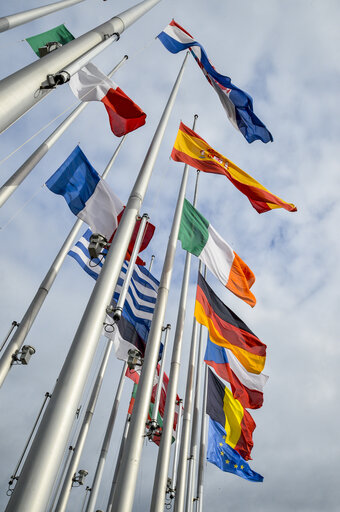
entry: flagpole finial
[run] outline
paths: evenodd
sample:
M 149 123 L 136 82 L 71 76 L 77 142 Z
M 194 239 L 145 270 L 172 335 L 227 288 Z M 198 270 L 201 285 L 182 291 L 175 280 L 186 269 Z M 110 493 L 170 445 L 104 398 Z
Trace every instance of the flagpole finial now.
M 197 120 L 198 116 L 198 114 L 195 114 L 194 117 L 195 120 Z

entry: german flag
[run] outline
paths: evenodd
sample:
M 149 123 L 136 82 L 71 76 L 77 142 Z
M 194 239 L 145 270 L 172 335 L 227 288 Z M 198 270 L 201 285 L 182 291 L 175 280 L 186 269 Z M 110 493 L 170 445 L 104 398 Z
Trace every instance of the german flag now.
M 288 203 L 273 194 L 253 178 L 238 167 L 224 156 L 209 146 L 207 142 L 192 130 L 181 122 L 171 155 L 171 158 L 176 161 L 185 163 L 201 171 L 216 174 L 221 174 L 228 178 L 239 191 L 246 195 L 252 205 L 258 213 L 266 212 L 278 208 L 283 208 L 292 212 L 297 210 L 294 204 Z
M 195 309 L 195 317 L 198 322 L 208 328 L 211 341 L 216 344 L 231 350 L 247 371 L 258 374 L 262 372 L 265 364 L 266 354 L 266 347 L 237 315 L 230 310 L 217 296 L 206 282 L 200 273 L 198 279 Z
M 225 443 L 234 449 L 246 460 L 251 460 L 250 456 L 253 445 L 252 434 L 256 426 L 254 421 L 248 411 L 246 411 L 238 400 L 233 398 L 231 391 L 216 377 L 209 368 L 208 377 L 207 406 L 206 411 L 210 418 L 220 424 L 225 430 L 226 434 Z

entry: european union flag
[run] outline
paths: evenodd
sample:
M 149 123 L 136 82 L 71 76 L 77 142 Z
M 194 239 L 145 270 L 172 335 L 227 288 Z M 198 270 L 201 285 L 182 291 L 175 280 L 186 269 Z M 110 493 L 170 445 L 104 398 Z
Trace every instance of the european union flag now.
M 253 471 L 245 460 L 229 445 L 225 443 L 226 436 L 226 432 L 220 424 L 209 417 L 208 449 L 207 450 L 207 460 L 226 472 L 230 472 L 250 481 L 261 482 L 263 481 L 263 476 Z

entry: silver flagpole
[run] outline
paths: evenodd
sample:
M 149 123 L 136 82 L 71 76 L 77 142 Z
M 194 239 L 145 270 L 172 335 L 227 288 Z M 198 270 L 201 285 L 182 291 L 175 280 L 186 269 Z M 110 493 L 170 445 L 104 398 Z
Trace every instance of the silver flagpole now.
M 65 476 L 63 484 L 55 510 L 55 512 L 64 512 L 66 508 L 72 486 L 73 477 L 76 472 L 82 452 L 94 413 L 108 361 L 111 351 L 113 343 L 112 339 L 108 339 L 107 342 L 104 354 L 88 404 L 87 408 L 79 434 L 73 451 L 72 457 Z
M 66 256 L 73 245 L 76 236 L 83 222 L 80 218 L 75 223 L 46 275 L 12 338 L 8 344 L 4 353 L 0 360 L 0 387 L 1 387 L 11 367 L 15 353 L 20 350 L 44 301 L 46 298 Z M 121 140 L 103 173 L 101 177 L 105 178 L 110 170 L 117 156 L 126 137 L 126 134 Z
M 49 511 L 53 511 L 63 484 L 63 483 L 66 473 L 72 454 L 74 447 L 70 445 L 68 449 L 67 455 L 58 479 L 58 482 L 56 486 L 55 491 L 51 500 L 51 503 L 48 509 Z
M 0 82 L 0 109 L 2 113 L 0 123 L 0 132 L 5 130 L 51 91 L 51 89 L 40 89 L 41 85 L 46 79 L 48 75 L 54 75 L 113 34 L 120 34 L 157 4 L 161 0 L 146 0 L 128 9 L 58 49 L 7 77 Z
M 181 398 L 179 401 L 179 408 L 177 428 L 175 447 L 175 452 L 174 452 L 172 472 L 171 481 L 171 486 L 169 489 L 169 496 L 172 500 L 175 496 L 176 483 L 177 475 L 177 465 L 181 435 L 182 429 L 181 431 L 182 421 L 182 404 L 183 402 Z
M 89 104 L 86 102 L 81 102 L 71 113 L 52 133 L 27 159 L 19 168 L 5 183 L 0 189 L 0 208 L 16 190 L 23 181 L 52 147 L 56 143 L 66 130 L 85 108 Z M 111 71 L 107 76 L 111 77 L 124 63 L 128 58 L 126 54 L 121 60 Z
M 112 509 L 127 512 L 132 508 L 144 436 L 145 426 L 153 383 L 154 373 L 159 353 L 161 329 L 163 324 L 171 277 L 173 261 L 175 252 L 184 194 L 184 189 L 177 206 L 174 221 L 169 241 L 158 292 L 156 305 L 146 348 L 142 374 L 139 382 L 135 405 L 131 420 L 131 424 L 122 462 L 116 486 L 117 491 L 113 499 Z M 170 114 L 179 86 L 188 54 L 187 52 L 177 78 L 155 135 L 160 141 L 163 136 L 168 118 Z M 186 179 L 182 183 L 185 190 Z M 121 224 L 127 212 L 125 211 Z
M 36 19 L 57 11 L 71 6 L 75 4 L 83 2 L 85 0 L 62 0 L 64 1 L 55 2 L 51 4 L 18 13 L 0 18 L 0 33 Z
M 93 512 L 95 508 L 96 503 L 104 469 L 104 467 L 111 440 L 113 430 L 123 389 L 127 367 L 127 362 L 125 362 L 123 366 L 121 375 L 118 387 L 116 393 L 110 416 L 101 450 L 100 456 L 97 465 L 91 489 L 89 500 L 87 505 L 86 512 Z
M 203 512 L 203 486 L 204 470 L 206 454 L 206 435 L 207 427 L 206 416 L 207 396 L 208 374 L 208 368 L 205 364 L 204 383 L 203 394 L 202 409 L 201 426 L 200 447 L 198 469 L 197 483 L 196 512 Z
M 190 272 L 191 254 L 187 252 L 186 257 L 182 281 L 181 295 L 179 303 L 176 327 L 173 348 L 166 402 L 164 415 L 162 435 L 158 454 L 152 498 L 151 507 L 152 512 L 163 512 L 167 481 L 171 445 L 176 396 L 178 383 L 184 326 L 188 288 Z M 177 241 L 184 199 L 184 190 L 179 213 L 178 226 L 176 237 Z M 187 177 L 189 165 L 185 164 L 183 176 Z M 193 129 L 195 129 L 196 120 L 198 116 L 195 114 Z M 197 180 L 195 190 L 197 189 Z
M 112 295 L 117 283 L 120 271 L 136 221 L 136 217 L 142 204 L 168 120 L 177 94 L 188 54 L 186 54 L 180 71 L 130 196 L 109 251 L 82 318 L 62 369 L 55 389 L 27 458 L 20 478 L 6 510 L 8 512 L 23 512 L 29 510 L 40 512 L 45 510 L 58 466 L 64 451 L 72 424 L 74 414 L 77 408 L 92 362 L 99 340 L 107 306 L 111 301 Z M 153 344 L 148 341 L 146 353 L 152 351 L 152 361 L 147 362 L 149 373 L 143 372 L 141 380 L 146 380 L 147 388 L 143 389 L 147 398 L 150 398 L 153 379 L 153 374 L 159 351 L 159 336 L 164 316 L 163 313 Z M 131 470 L 134 474 L 133 491 L 135 487 L 140 453 L 143 441 L 143 433 L 149 404 L 148 399 L 145 404 L 145 414 L 141 420 L 135 421 L 141 433 L 139 450 L 134 446 L 132 459 L 136 461 L 138 452 L 138 460 Z M 124 495 L 130 492 L 131 479 L 120 487 Z

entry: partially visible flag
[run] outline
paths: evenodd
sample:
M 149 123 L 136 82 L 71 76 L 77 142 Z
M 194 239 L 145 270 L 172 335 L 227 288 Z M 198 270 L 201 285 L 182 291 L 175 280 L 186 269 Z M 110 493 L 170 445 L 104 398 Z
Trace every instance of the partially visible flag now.
M 230 383 L 234 398 L 240 401 L 243 407 L 253 409 L 260 408 L 263 404 L 263 392 L 264 386 L 268 380 L 268 376 L 262 373 L 258 374 L 251 373 L 246 370 L 231 351 L 212 342 L 208 336 L 207 344 L 204 359 L 207 364 L 212 367 L 221 378 Z
M 238 400 L 234 399 L 230 390 L 215 376 L 213 372 L 209 368 L 208 377 L 207 404 L 206 412 L 211 418 L 222 426 L 226 433 L 225 442 L 234 449 L 246 460 L 252 459 L 250 455 L 253 445 L 252 435 L 256 425 L 253 419 L 249 413 L 241 404 Z
M 229 77 L 219 74 L 211 64 L 203 47 L 183 28 L 173 20 L 158 36 L 159 39 L 168 50 L 172 53 L 177 53 L 188 48 L 210 84 L 218 95 L 224 109 L 230 121 L 236 129 L 240 131 L 249 143 L 255 140 L 260 140 L 265 143 L 273 140 L 272 136 L 266 127 L 258 117 L 253 113 L 253 101 L 251 96 L 234 85 Z
M 201 171 L 210 173 L 223 175 L 229 179 L 237 189 L 245 195 L 258 213 L 262 213 L 277 208 L 283 208 L 292 212 L 297 210 L 294 204 L 288 203 L 271 193 L 262 185 L 249 175 L 239 168 L 232 162 L 208 145 L 208 143 L 192 130 L 181 122 L 171 155 L 171 158 L 175 161 L 185 163 Z
M 64 24 L 58 26 L 40 34 L 27 38 L 26 39 L 27 43 L 31 46 L 32 50 L 40 57 L 39 48 L 45 46 L 49 43 L 58 42 L 61 46 L 66 44 L 74 39 L 74 37 L 66 27 Z
M 157 418 L 157 422 L 160 427 L 159 431 L 151 438 L 159 447 L 162 432 L 166 398 L 169 378 L 164 371 L 163 375 L 162 388 Z M 130 401 L 128 413 L 131 414 L 133 409 L 137 392 L 137 387 L 140 375 L 138 371 L 127 369 L 126 374 L 127 377 L 134 381 L 133 393 Z M 154 404 L 156 397 L 158 382 L 158 377 L 160 369 L 160 365 L 157 365 L 157 373 L 152 392 L 148 416 L 148 419 L 151 420 Z M 177 429 L 178 415 L 180 412 L 180 399 L 178 395 L 176 395 L 176 402 L 174 420 L 173 427 L 172 442 L 176 439 Z
M 112 132 L 118 137 L 120 137 L 136 129 L 145 124 L 146 115 L 137 104 L 132 101 L 120 88 L 94 65 L 90 62 L 70 78 L 70 83 L 71 90 L 80 101 L 101 101 L 104 105 L 108 114 Z
M 227 435 L 225 429 L 217 422 L 209 418 L 208 444 L 207 449 L 207 460 L 215 465 L 223 471 L 231 473 L 250 481 L 259 482 L 263 482 L 263 476 L 253 471 L 243 457 L 234 449 L 226 443 L 226 437 Z
M 109 240 L 118 225 L 117 217 L 123 211 L 124 207 L 122 202 L 109 187 L 106 181 L 101 178 L 97 172 L 92 166 L 78 145 L 65 161 L 51 177 L 47 180 L 46 185 L 51 191 L 64 197 L 73 214 L 85 222 L 91 227 L 92 231 L 97 232 L 104 236 Z
M 252 271 L 244 262 L 222 238 L 212 226 L 194 206 L 190 202 L 185 199 L 184 201 L 180 227 L 178 237 L 182 244 L 182 248 L 198 257 L 209 269 L 230 291 L 253 307 L 256 304 L 256 300 L 250 289 L 255 281 L 255 277 Z

